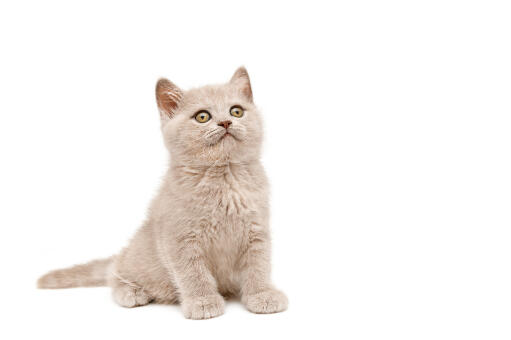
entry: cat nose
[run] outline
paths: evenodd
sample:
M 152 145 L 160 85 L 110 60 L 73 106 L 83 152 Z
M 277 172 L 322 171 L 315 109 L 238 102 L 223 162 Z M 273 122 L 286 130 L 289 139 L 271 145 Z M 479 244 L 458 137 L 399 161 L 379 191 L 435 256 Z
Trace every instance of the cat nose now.
M 228 120 L 227 121 L 223 121 L 218 123 L 218 126 L 223 126 L 226 130 L 232 123 L 232 122 Z

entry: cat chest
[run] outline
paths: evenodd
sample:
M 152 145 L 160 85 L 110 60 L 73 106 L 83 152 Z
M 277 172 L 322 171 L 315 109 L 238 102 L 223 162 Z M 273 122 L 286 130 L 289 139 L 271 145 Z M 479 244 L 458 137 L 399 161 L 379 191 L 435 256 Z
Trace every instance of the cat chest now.
M 208 222 L 203 230 L 203 238 L 208 266 L 216 280 L 220 289 L 227 287 L 234 287 L 237 281 L 236 277 L 240 263 L 240 256 L 245 253 L 249 243 L 249 239 L 251 224 L 257 217 L 257 206 L 253 199 L 237 192 L 223 193 L 218 198 L 216 208 L 210 212 Z
M 260 218 L 261 207 L 258 198 L 258 193 L 247 188 L 240 188 L 239 186 L 235 188 L 226 185 L 215 190 L 210 190 L 202 193 L 203 197 L 201 205 L 203 208 L 199 218 L 201 219 L 201 232 L 204 241 L 213 252 L 225 255 L 236 253 L 241 248 L 248 238 L 248 234 L 252 224 L 257 222 Z
M 233 190 L 225 189 L 218 192 L 215 196 L 211 197 L 210 205 L 210 209 L 207 213 L 210 222 L 214 230 L 228 232 L 238 232 L 248 226 L 257 218 L 259 208 L 257 200 L 252 193 L 242 190 Z

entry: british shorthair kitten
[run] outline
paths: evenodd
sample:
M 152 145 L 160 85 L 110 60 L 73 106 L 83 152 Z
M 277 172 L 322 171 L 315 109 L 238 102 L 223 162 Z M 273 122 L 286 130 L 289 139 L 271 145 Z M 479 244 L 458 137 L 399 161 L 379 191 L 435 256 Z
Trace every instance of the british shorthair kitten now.
M 224 296 L 238 296 L 249 311 L 256 313 L 272 313 L 286 310 L 288 303 L 286 296 L 272 285 L 270 277 L 270 248 L 268 184 L 260 159 L 262 136 L 262 119 L 253 101 L 249 77 L 245 68 L 240 67 L 227 84 L 206 86 L 184 91 L 166 79 L 159 80 L 156 87 L 156 97 L 161 119 L 161 128 L 165 144 L 170 153 L 171 163 L 158 193 L 150 207 L 146 221 L 127 246 L 118 255 L 65 269 L 52 271 L 39 279 L 39 288 L 62 288 L 110 285 L 114 300 L 123 307 L 134 307 L 151 303 L 180 303 L 186 319 L 208 319 L 224 313 Z

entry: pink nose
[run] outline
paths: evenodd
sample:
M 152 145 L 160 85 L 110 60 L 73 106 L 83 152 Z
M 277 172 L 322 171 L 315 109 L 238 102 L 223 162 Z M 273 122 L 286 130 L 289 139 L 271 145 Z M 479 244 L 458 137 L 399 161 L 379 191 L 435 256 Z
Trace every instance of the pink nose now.
M 227 121 L 223 121 L 218 123 L 218 126 L 223 126 L 226 130 L 232 123 L 232 122 L 228 120 Z

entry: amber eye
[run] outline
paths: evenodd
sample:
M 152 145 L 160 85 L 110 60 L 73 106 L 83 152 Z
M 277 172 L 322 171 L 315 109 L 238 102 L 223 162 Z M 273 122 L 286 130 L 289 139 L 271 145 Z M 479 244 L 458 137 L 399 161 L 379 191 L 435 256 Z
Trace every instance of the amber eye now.
M 230 114 L 235 117 L 239 118 L 243 116 L 244 114 L 244 110 L 239 106 L 233 106 L 230 110 Z
M 199 122 L 200 123 L 205 123 L 211 119 L 211 115 L 206 111 L 199 111 L 195 116 L 195 120 Z

